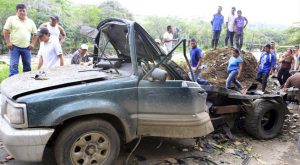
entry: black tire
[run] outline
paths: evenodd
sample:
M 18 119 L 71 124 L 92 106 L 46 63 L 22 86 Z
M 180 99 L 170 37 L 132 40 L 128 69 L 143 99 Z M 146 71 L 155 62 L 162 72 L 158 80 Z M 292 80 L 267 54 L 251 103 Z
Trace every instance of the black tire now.
M 245 122 L 245 128 L 248 133 L 254 137 L 258 139 L 270 139 L 276 137 L 280 132 L 282 128 L 284 120 L 284 108 L 278 103 L 271 102 L 266 100 L 255 100 L 254 103 L 254 110 L 249 110 L 246 115 Z
M 58 165 L 73 165 L 75 160 L 77 164 L 83 164 L 85 160 L 88 164 L 99 163 L 97 164 L 111 165 L 119 155 L 120 147 L 120 141 L 119 136 L 117 132 L 113 126 L 109 123 L 100 119 L 92 119 L 88 120 L 81 120 L 70 124 L 63 129 L 58 136 L 54 148 L 54 154 Z M 85 158 L 74 158 L 74 155 L 79 153 L 85 156 Z M 99 157 L 104 155 L 105 160 L 101 161 L 97 160 L 97 155 L 99 159 Z M 99 149 L 104 142 L 106 144 L 102 146 L 108 146 L 107 149 Z M 83 145 L 79 145 L 80 142 L 85 142 Z M 95 137 L 99 139 L 94 142 Z M 86 159 L 87 157 L 91 160 Z

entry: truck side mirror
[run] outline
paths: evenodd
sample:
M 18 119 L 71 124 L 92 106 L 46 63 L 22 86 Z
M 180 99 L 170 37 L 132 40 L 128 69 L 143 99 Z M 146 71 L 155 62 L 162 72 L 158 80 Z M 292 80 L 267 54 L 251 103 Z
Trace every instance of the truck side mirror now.
M 167 77 L 167 75 L 168 73 L 164 70 L 157 68 L 155 68 L 152 73 L 150 77 L 150 78 L 152 81 L 156 81 L 165 82 Z

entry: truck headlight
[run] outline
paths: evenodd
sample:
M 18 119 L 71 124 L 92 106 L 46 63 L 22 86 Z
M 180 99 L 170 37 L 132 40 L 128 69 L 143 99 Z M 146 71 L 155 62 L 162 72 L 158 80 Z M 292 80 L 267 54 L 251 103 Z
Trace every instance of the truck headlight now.
M 11 124 L 23 124 L 25 123 L 24 116 L 24 112 L 23 108 L 19 107 L 15 107 L 8 103 L 6 106 L 6 115 L 5 115 Z
M 28 126 L 27 119 L 26 104 L 18 103 L 14 102 L 6 97 L 4 97 L 4 99 L 2 101 L 1 112 L 2 116 L 10 123 L 12 127 L 17 128 L 24 128 Z

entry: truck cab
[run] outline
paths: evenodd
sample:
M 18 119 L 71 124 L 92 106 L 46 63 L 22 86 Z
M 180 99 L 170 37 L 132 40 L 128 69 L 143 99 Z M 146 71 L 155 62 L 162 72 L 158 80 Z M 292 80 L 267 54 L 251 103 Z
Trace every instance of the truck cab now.
M 151 37 L 138 23 L 126 20 L 116 19 L 107 19 L 100 23 L 94 36 L 93 65 L 91 66 L 72 65 L 60 67 L 50 70 L 43 70 L 46 74 L 47 80 L 37 80 L 33 78 L 39 71 L 34 71 L 13 76 L 5 80 L 1 86 L 2 102 L 0 114 L 0 136 L 8 152 L 17 160 L 33 162 L 41 162 L 46 147 L 52 147 L 57 164 L 112 164 L 118 156 L 121 144 L 129 142 L 141 136 L 148 136 L 182 138 L 190 138 L 204 136 L 210 133 L 214 130 L 209 116 L 206 101 L 207 94 L 203 88 L 188 77 L 187 72 L 180 76 L 176 70 L 176 64 L 168 60 L 173 52 L 167 53 L 160 49 Z M 183 44 L 184 50 L 183 54 L 187 63 L 189 63 L 185 52 L 185 40 L 181 40 L 173 49 Z

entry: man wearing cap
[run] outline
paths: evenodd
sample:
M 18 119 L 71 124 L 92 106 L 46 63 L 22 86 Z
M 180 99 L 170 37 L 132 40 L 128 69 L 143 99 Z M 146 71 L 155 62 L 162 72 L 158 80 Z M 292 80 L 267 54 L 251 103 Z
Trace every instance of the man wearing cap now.
M 23 67 L 23 72 L 26 72 L 31 71 L 31 50 L 34 46 L 37 40 L 37 36 L 36 35 L 37 31 L 35 23 L 30 19 L 27 16 L 27 10 L 25 5 L 23 4 L 18 4 L 16 7 L 16 15 L 14 16 L 10 16 L 7 20 L 4 26 L 3 30 L 3 34 L 6 42 L 10 51 L 10 57 L 9 76 L 14 76 L 12 75 L 18 74 L 18 67 L 20 56 L 21 56 Z
M 40 44 L 40 48 L 38 52 L 39 61 L 38 65 L 38 69 L 42 68 L 41 67 L 45 68 L 49 68 L 49 69 L 53 68 L 57 66 L 58 61 L 60 61 L 60 66 L 63 66 L 64 64 L 63 54 L 61 46 L 58 42 L 52 40 L 54 39 L 50 38 L 51 35 L 48 29 L 46 28 L 40 28 L 37 33 L 38 36 L 41 42 Z
M 64 29 L 59 25 L 58 26 L 59 20 L 59 19 L 58 15 L 54 14 L 50 16 L 49 22 L 45 23 L 44 23 L 39 27 L 41 28 L 43 27 L 48 29 L 51 35 L 50 36 L 52 40 L 53 38 L 53 41 L 57 41 L 58 42 L 62 45 L 65 40 L 66 34 Z M 59 38 L 61 34 L 61 38 L 59 40 Z
M 86 44 L 82 44 L 80 48 L 81 49 L 79 49 L 75 52 L 73 54 L 72 61 L 71 59 L 71 64 L 88 64 L 86 65 L 93 64 L 90 62 L 93 62 L 89 59 L 88 54 L 88 46 Z

